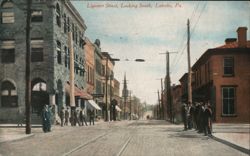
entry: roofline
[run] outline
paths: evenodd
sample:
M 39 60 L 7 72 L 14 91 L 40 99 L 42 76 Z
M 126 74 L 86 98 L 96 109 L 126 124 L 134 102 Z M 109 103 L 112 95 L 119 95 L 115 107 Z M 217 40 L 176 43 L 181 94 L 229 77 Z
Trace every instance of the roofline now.
M 192 70 L 202 62 L 202 61 L 205 57 L 209 57 L 213 55 L 221 55 L 229 53 L 233 53 L 237 52 L 236 54 L 248 52 L 247 50 L 249 50 L 250 48 L 242 48 L 236 47 L 238 48 L 219 48 L 207 49 L 201 56 L 194 64 L 192 67 Z
M 83 19 L 77 10 L 69 0 L 67 0 L 65 4 L 68 8 L 72 14 L 73 15 L 74 15 L 84 30 L 88 29 L 87 28 L 87 25 L 86 27 L 85 23 Z

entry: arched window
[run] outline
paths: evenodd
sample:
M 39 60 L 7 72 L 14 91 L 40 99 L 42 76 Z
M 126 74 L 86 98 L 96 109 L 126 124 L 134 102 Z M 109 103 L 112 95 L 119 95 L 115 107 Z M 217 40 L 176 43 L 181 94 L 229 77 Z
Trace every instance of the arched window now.
M 14 6 L 13 2 L 9 0 L 6 0 L 2 2 L 1 7 L 3 9 L 1 19 L 1 23 L 6 24 L 10 23 L 14 23 L 14 14 L 13 10 L 11 10 Z
M 3 83 L 2 81 L 1 90 L 1 103 L 2 107 L 17 107 L 18 105 L 17 98 L 17 94 L 16 87 L 9 81 L 4 81 Z
M 59 4 L 56 4 L 56 21 L 58 26 L 61 27 L 61 17 L 60 8 Z

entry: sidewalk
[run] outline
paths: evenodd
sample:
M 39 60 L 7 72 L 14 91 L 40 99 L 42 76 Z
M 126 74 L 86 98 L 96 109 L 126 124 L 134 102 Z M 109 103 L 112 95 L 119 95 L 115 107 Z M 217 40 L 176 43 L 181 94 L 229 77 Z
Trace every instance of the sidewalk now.
M 213 124 L 213 131 L 212 136 L 213 134 L 213 139 L 220 142 L 232 147 L 245 153 L 250 153 L 250 124 Z
M 32 127 L 32 134 L 25 134 L 25 124 L 24 124 L 21 126 L 17 126 L 17 124 L 0 124 L 0 144 L 5 142 L 9 142 L 16 141 L 28 138 L 33 136 L 39 133 L 43 133 L 42 129 L 42 125 L 33 124 Z M 60 129 L 63 128 L 59 125 L 53 125 L 52 127 L 52 131 L 55 132 Z M 105 123 L 103 120 L 98 120 L 100 121 L 95 121 L 95 125 L 97 125 Z M 72 128 L 72 126 L 65 126 L 65 128 Z M 89 125 L 89 122 L 88 123 Z

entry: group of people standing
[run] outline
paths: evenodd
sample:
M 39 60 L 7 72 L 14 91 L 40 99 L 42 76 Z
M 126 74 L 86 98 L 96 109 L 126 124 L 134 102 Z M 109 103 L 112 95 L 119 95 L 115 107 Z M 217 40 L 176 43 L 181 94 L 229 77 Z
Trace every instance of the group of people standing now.
M 61 122 L 61 126 L 68 125 L 70 121 L 71 126 L 76 126 L 78 123 L 78 126 L 84 126 L 85 123 L 85 126 L 88 126 L 87 122 L 87 118 L 86 114 L 85 109 L 83 109 L 71 110 L 71 114 L 69 108 L 66 108 L 66 110 L 63 106 L 60 112 L 59 111 L 59 115 Z M 94 110 L 92 110 L 91 112 L 90 110 L 89 119 L 89 123 L 91 126 L 91 122 L 94 126 Z
M 189 101 L 188 104 L 186 104 L 184 103 L 182 107 L 182 117 L 184 125 L 184 130 L 186 130 L 194 128 L 199 132 L 197 133 L 204 133 L 204 135 L 211 135 L 212 129 L 212 111 L 211 106 L 209 102 L 197 103 L 194 104 L 196 105 L 192 105 Z
M 63 128 L 63 126 L 68 126 L 69 124 L 72 126 L 76 126 L 78 123 L 78 126 L 88 126 L 87 121 L 87 116 L 85 110 L 86 109 L 79 109 L 73 110 L 67 107 L 66 110 L 63 106 L 61 110 L 59 113 L 60 120 L 60 124 Z M 46 132 L 51 132 L 52 118 L 52 108 L 48 105 L 44 105 L 44 106 L 41 113 L 42 122 L 42 126 L 43 132 L 48 133 Z M 89 111 L 89 125 L 93 124 L 94 126 L 94 119 L 95 115 L 94 110 L 90 110 L 92 111 Z

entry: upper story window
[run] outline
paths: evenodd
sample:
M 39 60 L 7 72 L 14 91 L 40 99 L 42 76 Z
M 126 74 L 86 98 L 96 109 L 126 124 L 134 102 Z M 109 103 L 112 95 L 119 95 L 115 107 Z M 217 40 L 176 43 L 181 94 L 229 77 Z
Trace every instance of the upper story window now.
M 64 33 L 67 33 L 67 25 L 66 14 L 63 15 L 64 27 Z
M 17 94 L 16 87 L 9 81 L 4 81 L 3 83 L 2 81 L 1 90 L 1 101 L 2 107 L 17 107 L 18 105 L 17 98 Z
M 61 51 L 61 42 L 57 41 L 57 60 L 58 64 L 62 64 L 62 60 Z
M 44 42 L 43 39 L 32 39 L 31 42 L 31 61 L 34 62 L 42 62 L 43 60 L 43 50 L 44 44 L 43 46 Z
M 14 12 L 11 10 L 8 9 L 12 9 L 14 6 L 13 2 L 9 1 L 10 0 L 6 0 L 2 2 L 1 7 L 3 10 L 1 15 L 2 17 L 1 16 L 2 20 L 1 21 L 3 24 L 14 23 L 15 19 L 14 16 Z M 9 10 L 4 10 L 7 9 Z
M 42 22 L 43 20 L 43 12 L 40 10 L 38 10 L 34 11 L 36 10 L 32 11 L 31 16 L 31 22 Z
M 67 17 L 67 32 L 70 32 L 70 19 L 71 18 Z
M 225 57 L 224 60 L 224 76 L 233 76 L 234 74 L 234 58 L 232 57 Z
M 56 4 L 56 21 L 58 26 L 61 27 L 61 17 L 60 8 L 59 4 Z
M 14 63 L 15 61 L 15 41 L 13 40 L 3 40 L 1 44 L 1 62 L 4 63 Z

